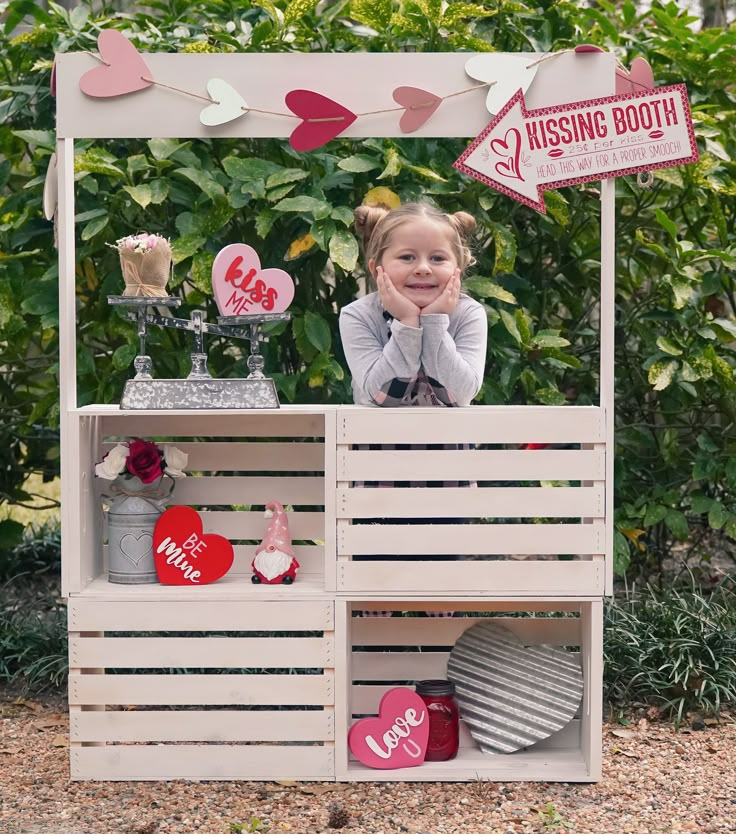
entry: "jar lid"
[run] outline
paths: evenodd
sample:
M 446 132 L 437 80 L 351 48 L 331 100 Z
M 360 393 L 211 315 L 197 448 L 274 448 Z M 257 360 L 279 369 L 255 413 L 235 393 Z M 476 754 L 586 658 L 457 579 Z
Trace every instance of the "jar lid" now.
M 433 696 L 449 696 L 455 694 L 455 685 L 451 680 L 437 679 L 431 680 L 424 680 L 416 682 L 416 693 L 420 695 Z

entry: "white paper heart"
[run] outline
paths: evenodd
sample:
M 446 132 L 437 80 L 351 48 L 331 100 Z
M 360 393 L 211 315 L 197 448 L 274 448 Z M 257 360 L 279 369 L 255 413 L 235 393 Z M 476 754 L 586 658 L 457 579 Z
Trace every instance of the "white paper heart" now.
M 47 220 L 52 220 L 55 213 L 58 200 L 58 183 L 57 160 L 56 153 L 52 153 L 49 162 L 44 185 L 43 198 L 43 203 L 44 215 Z
M 583 696 L 583 677 L 578 658 L 564 650 L 545 646 L 526 646 L 509 630 L 492 622 L 481 622 L 472 626 L 462 634 L 451 651 L 448 663 L 448 678 L 454 682 L 460 715 L 483 753 L 510 753 L 527 747 L 550 736 L 567 725 L 574 717 Z
M 120 544 L 120 550 L 125 557 L 131 561 L 134 565 L 138 566 L 143 559 L 152 554 L 153 548 L 153 536 L 149 533 L 145 532 L 137 536 L 131 533 L 127 533 L 121 537 Z
M 465 63 L 466 74 L 478 81 L 486 83 L 495 82 L 490 88 L 486 100 L 486 106 L 490 114 L 497 114 L 519 88 L 525 93 L 534 79 L 538 65 L 534 56 L 528 53 L 513 54 L 505 53 L 491 53 L 474 56 Z
M 248 111 L 247 104 L 240 94 L 228 83 L 222 79 L 214 78 L 207 82 L 207 92 L 215 102 L 200 112 L 200 122 L 207 126 L 214 126 L 221 125 L 245 115 Z

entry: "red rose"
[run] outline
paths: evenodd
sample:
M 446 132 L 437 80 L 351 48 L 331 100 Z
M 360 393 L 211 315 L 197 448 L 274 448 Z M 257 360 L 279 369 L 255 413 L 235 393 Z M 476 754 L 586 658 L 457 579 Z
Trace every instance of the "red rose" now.
M 129 453 L 126 463 L 127 470 L 132 474 L 137 477 L 144 483 L 150 483 L 162 476 L 161 453 L 154 442 L 137 439 L 129 443 Z

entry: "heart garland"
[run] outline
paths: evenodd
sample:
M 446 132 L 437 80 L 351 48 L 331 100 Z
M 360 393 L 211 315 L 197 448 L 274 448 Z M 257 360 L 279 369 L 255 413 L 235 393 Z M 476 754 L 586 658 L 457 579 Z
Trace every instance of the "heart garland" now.
M 310 151 L 335 138 L 349 127 L 357 118 L 356 114 L 328 97 L 308 90 L 293 90 L 286 94 L 285 103 L 293 113 L 303 120 L 292 133 L 289 140 L 291 147 L 298 151 Z
M 479 54 L 465 63 L 465 71 L 471 78 L 491 85 L 486 98 L 486 106 L 489 113 L 496 115 L 507 104 L 509 100 L 520 88 L 525 93 L 532 83 L 536 75 L 538 64 L 533 62 L 528 54 Z
M 400 129 L 406 133 L 413 132 L 423 125 L 434 113 L 442 102 L 441 98 L 422 89 L 410 86 L 400 86 L 393 91 L 393 100 L 406 109 L 399 122 Z
M 648 62 L 643 57 L 636 57 L 632 62 L 630 70 L 620 65 L 615 68 L 616 80 L 615 94 L 619 95 L 653 89 L 655 85 L 652 69 Z M 575 47 L 575 53 L 605 52 L 601 47 L 589 44 L 583 44 Z
M 207 82 L 207 91 L 214 103 L 200 112 L 200 122 L 206 126 L 215 126 L 227 123 L 244 115 L 248 109 L 246 102 L 234 88 L 224 80 L 214 77 Z
M 123 95 L 141 90 L 151 86 L 153 82 L 142 77 L 150 78 L 150 72 L 144 59 L 130 41 L 119 30 L 107 29 L 101 32 L 98 38 L 98 50 L 105 65 L 90 70 L 81 77 L 79 84 L 81 89 L 87 96 L 104 98 Z

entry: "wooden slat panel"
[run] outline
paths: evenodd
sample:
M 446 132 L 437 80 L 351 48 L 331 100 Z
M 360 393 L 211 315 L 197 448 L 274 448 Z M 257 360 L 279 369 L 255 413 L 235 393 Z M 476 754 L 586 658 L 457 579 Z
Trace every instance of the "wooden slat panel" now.
M 74 712 L 70 717 L 70 737 L 73 742 L 164 742 L 269 741 L 315 741 L 334 739 L 334 713 L 332 709 L 320 710 L 302 710 L 254 711 L 230 710 L 164 711 L 160 710 L 138 711 Z
M 523 481 L 532 480 L 602 480 L 604 476 L 605 455 L 602 448 L 573 450 L 352 450 L 342 446 L 338 451 L 338 480 L 392 481 L 433 480 Z
M 232 637 L 172 637 L 92 638 L 72 636 L 69 643 L 70 666 L 81 668 L 99 667 L 114 668 L 318 668 L 333 666 L 334 647 L 332 638 L 281 637 L 246 638 Z
M 152 674 L 130 675 L 89 675 L 73 673 L 69 675 L 69 703 L 76 705 L 112 704 L 136 705 L 328 705 L 333 703 L 333 676 L 330 671 L 322 675 L 246 675 L 162 675 Z
M 126 440 L 135 436 L 151 439 L 174 437 L 184 438 L 191 437 L 263 437 L 274 438 L 297 437 L 324 437 L 324 417 L 318 406 L 313 413 L 289 413 L 288 406 L 276 411 L 260 412 L 244 410 L 234 413 L 198 413 L 190 411 L 184 414 L 173 415 L 168 411 L 144 414 L 116 411 L 105 413 L 102 419 L 101 436 L 109 439 L 113 438 Z
M 334 750 L 328 746 L 198 745 L 108 746 L 101 747 L 79 747 L 71 750 L 71 778 L 77 780 L 136 780 L 194 779 L 231 780 L 271 780 L 284 778 L 286 773 L 293 779 L 322 780 L 334 778 Z
M 69 601 L 69 627 L 71 631 L 273 631 L 330 630 L 334 629 L 334 602 L 291 600 L 286 602 L 262 601 L 248 601 L 245 605 L 242 600 L 223 599 L 214 604 L 211 599 L 171 600 L 157 600 L 155 604 L 143 599 L 122 600 L 113 598 L 99 599 L 72 597 Z
M 229 442 L 175 442 L 176 447 L 189 456 L 187 471 L 208 471 L 299 472 L 324 471 L 324 443 L 306 443 L 297 441 L 293 442 L 251 442 L 247 441 Z M 116 444 L 109 442 L 103 446 L 105 453 Z
M 201 512 L 204 532 L 213 532 L 233 540 L 256 540 L 260 542 L 268 527 L 269 522 L 262 511 L 238 511 L 206 510 Z M 287 515 L 292 540 L 324 539 L 324 512 L 305 512 L 289 511 Z
M 594 595 L 603 593 L 603 560 L 566 562 L 512 561 L 449 563 L 391 561 L 357 563 L 342 561 L 338 562 L 338 590 L 359 593 L 368 590 L 391 594 L 416 594 L 420 592 L 447 594 L 465 593 L 490 597 L 511 594 L 529 597 Z
M 424 488 L 338 489 L 336 496 L 338 518 L 469 517 L 502 518 L 563 517 L 602 517 L 604 510 L 604 489 L 601 484 L 591 487 L 565 487 L 443 488 Z
M 284 504 L 313 505 L 319 506 L 324 504 L 324 477 L 297 477 L 293 476 L 275 477 L 205 477 L 183 479 L 178 483 L 171 504 L 200 505 L 259 504 L 266 500 L 274 500 Z
M 460 526 L 445 524 L 408 525 L 394 524 L 347 525 L 338 530 L 338 555 L 421 555 L 566 554 L 602 554 L 604 549 L 604 529 L 602 524 L 469 524 Z
M 557 406 L 474 406 L 469 408 L 448 410 L 431 408 L 396 409 L 344 408 L 338 412 L 338 443 L 350 444 L 367 443 L 487 443 L 491 444 L 512 443 L 592 443 L 605 441 L 602 409 L 598 407 Z
M 502 617 L 422 618 L 412 617 L 390 618 L 354 617 L 351 621 L 352 642 L 354 646 L 452 646 L 467 629 L 479 622 L 491 622 L 513 632 L 524 645 L 576 646 L 580 644 L 580 620 L 576 618 L 528 618 Z M 375 653 L 355 653 L 352 662 L 357 663 L 358 659 Z

